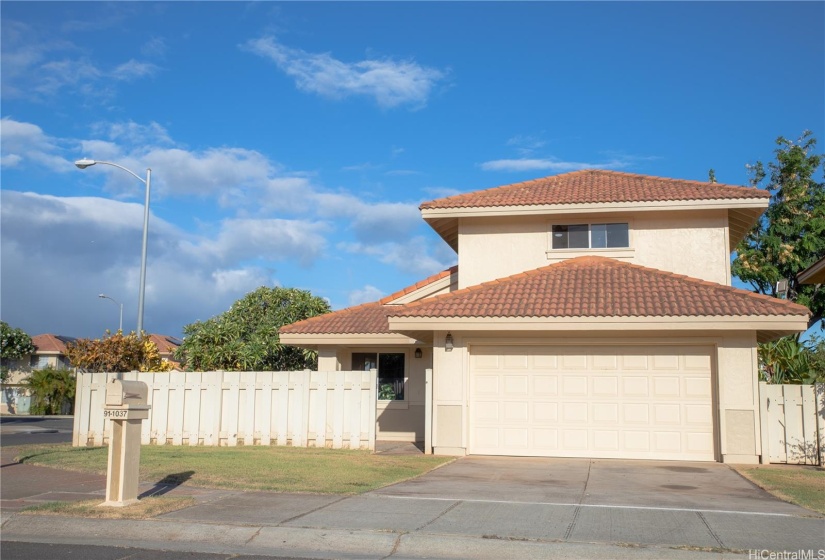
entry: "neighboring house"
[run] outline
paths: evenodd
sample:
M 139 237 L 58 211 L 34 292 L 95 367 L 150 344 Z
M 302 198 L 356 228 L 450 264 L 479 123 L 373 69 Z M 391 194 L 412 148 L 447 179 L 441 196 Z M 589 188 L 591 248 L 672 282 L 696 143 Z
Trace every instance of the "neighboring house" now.
M 798 281 L 802 284 L 825 284 L 825 256 L 797 275 Z
M 431 441 L 434 453 L 688 460 L 757 463 L 762 455 L 758 390 L 757 343 L 805 330 L 810 311 L 803 306 L 731 287 L 730 253 L 768 206 L 770 193 L 759 189 L 596 170 L 586 170 L 430 201 L 420 206 L 423 217 L 457 254 L 459 265 L 375 302 L 301 321 L 280 329 L 281 342 L 319 350 L 319 370 L 377 369 L 379 378 L 378 439 Z M 432 398 L 429 404 L 424 372 L 432 370 Z
M 76 341 L 76 338 L 51 334 L 42 334 L 32 337 L 32 341 L 35 347 L 35 353 L 18 360 L 13 360 L 8 363 L 9 377 L 0 392 L 0 413 L 27 414 L 30 403 L 25 383 L 32 371 L 51 367 L 55 369 L 73 369 L 65 353 L 67 344 Z M 158 348 L 160 357 L 171 362 L 175 369 L 181 369 L 180 363 L 175 360 L 174 353 L 182 342 L 175 337 L 158 334 L 148 334 L 149 338 Z
M 72 337 L 50 334 L 40 334 L 31 338 L 35 349 L 34 353 L 17 360 L 12 360 L 8 363 L 9 377 L 0 392 L 0 413 L 28 414 L 30 402 L 27 390 L 24 384 L 33 370 L 49 368 L 60 369 L 71 369 L 71 366 L 65 354 L 67 344 L 76 340 Z
M 149 337 L 152 342 L 157 346 L 161 358 L 170 362 L 175 369 L 181 369 L 181 365 L 174 357 L 175 352 L 182 343 L 180 339 L 170 336 L 158 334 L 150 334 Z

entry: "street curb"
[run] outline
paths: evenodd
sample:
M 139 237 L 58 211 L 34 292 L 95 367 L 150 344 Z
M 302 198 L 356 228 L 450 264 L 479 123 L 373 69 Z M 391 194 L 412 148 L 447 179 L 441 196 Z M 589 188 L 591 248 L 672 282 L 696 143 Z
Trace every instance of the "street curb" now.
M 325 529 L 249 525 L 229 525 L 172 521 L 160 519 L 146 520 L 102 520 L 35 515 L 14 515 L 3 525 L 3 539 L 9 541 L 128 547 L 205 553 L 274 555 L 297 558 L 336 559 L 426 558 L 496 560 L 503 558 L 558 560 L 562 559 L 585 560 L 601 557 L 623 560 L 658 559 L 664 557 L 675 560 L 698 560 L 741 559 L 743 555 L 732 552 L 678 549 L 654 546 L 632 546 L 619 543 L 610 544 L 580 543 L 512 539 L 494 539 L 461 535 L 362 530 Z

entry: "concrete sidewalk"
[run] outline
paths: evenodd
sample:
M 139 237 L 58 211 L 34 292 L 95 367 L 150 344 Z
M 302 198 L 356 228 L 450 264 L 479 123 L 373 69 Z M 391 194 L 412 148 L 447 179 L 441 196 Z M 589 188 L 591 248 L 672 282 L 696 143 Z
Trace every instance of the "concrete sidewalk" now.
M 825 519 L 812 512 L 777 501 L 776 511 L 752 511 L 603 504 L 581 499 L 571 503 L 519 497 L 510 501 L 499 496 L 453 496 L 447 488 L 438 496 L 412 493 L 408 482 L 358 496 L 341 496 L 212 490 L 184 486 L 172 487 L 142 485 L 141 491 L 193 496 L 197 502 L 191 507 L 145 521 L 115 521 L 15 514 L 17 508 L 40 501 L 59 499 L 102 499 L 105 478 L 21 464 L 2 469 L 2 540 L 144 547 L 153 549 L 316 558 L 662 558 L 740 558 L 750 550 L 789 551 L 813 551 L 813 558 L 825 547 Z M 454 464 L 457 474 L 473 462 L 461 460 Z M 431 478 L 447 476 L 441 468 Z

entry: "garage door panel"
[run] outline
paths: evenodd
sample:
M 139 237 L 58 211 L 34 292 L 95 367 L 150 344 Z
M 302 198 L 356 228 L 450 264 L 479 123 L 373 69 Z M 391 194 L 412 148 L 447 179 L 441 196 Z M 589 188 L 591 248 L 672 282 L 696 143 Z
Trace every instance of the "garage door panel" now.
M 527 396 L 529 393 L 529 377 L 526 375 L 519 375 L 505 374 L 503 377 L 503 393 L 507 395 L 516 395 Z
M 533 435 L 532 449 L 539 451 L 554 451 L 558 450 L 558 429 L 548 428 L 536 428 L 532 431 Z
M 604 346 L 600 347 L 499 346 L 487 347 L 479 356 L 476 348 L 471 349 L 470 453 L 514 455 L 660 459 L 714 460 L 711 366 L 711 349 L 707 347 L 634 347 Z
M 588 391 L 588 379 L 584 376 L 578 376 L 568 375 L 562 377 L 562 394 L 567 397 L 572 396 L 578 396 L 587 395 Z
M 526 450 L 528 447 L 528 428 L 505 428 L 500 431 L 503 439 L 502 444 L 505 449 L 514 450 Z
M 711 385 L 709 377 L 686 377 L 684 380 L 684 396 L 688 398 L 696 398 L 705 400 L 711 398 Z
M 712 422 L 712 410 L 710 405 L 702 404 L 684 404 L 684 416 L 686 424 L 710 426 Z
M 653 354 L 652 367 L 656 371 L 671 370 L 678 370 L 680 365 L 679 355 L 673 354 Z
M 496 395 L 500 392 L 499 387 L 499 381 L 500 379 L 498 375 L 477 375 L 475 378 L 475 392 L 479 395 Z
M 646 403 L 622 403 L 623 419 L 624 423 L 629 424 L 640 424 L 647 425 L 650 420 L 650 406 Z
M 678 453 L 682 451 L 681 434 L 682 433 L 674 431 L 670 432 L 666 431 L 657 431 L 653 433 L 653 452 L 661 452 Z
M 545 396 L 554 396 L 558 395 L 558 377 L 546 375 L 537 374 L 532 376 L 533 382 L 533 395 L 538 397 Z
M 649 380 L 647 377 L 635 376 L 623 376 L 622 380 L 624 397 L 648 397 L 650 392 L 649 389 Z
M 624 430 L 622 434 L 624 443 L 624 448 L 626 452 L 639 452 L 646 453 L 650 452 L 650 433 L 646 431 L 640 431 Z
M 608 423 L 615 424 L 619 422 L 619 407 L 618 403 L 594 403 L 592 406 L 592 416 L 591 418 L 594 423 Z
M 664 424 L 679 425 L 682 423 L 681 406 L 677 403 L 672 403 L 670 404 L 655 404 L 652 406 L 653 414 L 653 423 L 660 425 Z
M 472 414 L 475 420 L 479 422 L 490 422 L 497 423 L 502 420 L 499 410 L 499 402 L 479 401 L 475 401 Z
M 561 368 L 565 370 L 582 370 L 587 368 L 587 361 L 586 356 L 577 354 L 572 355 L 568 354 L 561 356 Z
M 593 449 L 598 452 L 603 452 L 607 451 L 612 452 L 617 452 L 619 449 L 619 432 L 616 430 L 593 430 Z
M 619 366 L 619 357 L 615 355 L 594 355 L 592 358 L 592 369 L 597 370 L 617 370 Z
M 615 376 L 605 377 L 607 376 L 598 376 L 593 378 L 592 394 L 595 396 L 605 396 L 614 397 L 618 396 L 619 379 Z
M 569 403 L 561 403 L 562 413 L 561 421 L 566 424 L 573 423 L 587 423 L 588 419 L 588 404 L 585 402 L 573 403 L 567 402 Z
M 529 419 L 529 403 L 525 401 L 505 401 L 503 409 L 503 420 L 505 423 L 512 422 L 519 422 L 526 423 Z
M 564 449 L 577 450 L 584 450 L 588 449 L 588 431 L 584 429 L 562 429 L 562 437 Z

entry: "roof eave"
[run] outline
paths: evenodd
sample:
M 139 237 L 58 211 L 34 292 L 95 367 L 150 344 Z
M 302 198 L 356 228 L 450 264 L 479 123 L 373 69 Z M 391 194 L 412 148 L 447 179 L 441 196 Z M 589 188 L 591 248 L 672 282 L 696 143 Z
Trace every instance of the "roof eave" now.
M 419 340 L 397 333 L 316 333 L 281 333 L 279 338 L 282 344 L 314 349 L 319 346 L 334 345 L 392 344 L 401 345 L 409 345 L 416 344 Z
M 748 198 L 742 199 L 687 200 L 677 201 L 603 203 L 527 205 L 511 206 L 440 208 L 421 208 L 421 216 L 445 242 L 458 253 L 458 218 L 487 217 L 578 214 L 597 213 L 680 211 L 695 210 L 728 210 L 730 230 L 730 251 L 743 238 L 769 205 L 769 198 Z
M 768 316 L 721 317 L 713 316 L 667 317 L 492 317 L 451 317 L 447 318 L 427 317 L 389 317 L 389 328 L 394 331 L 435 330 L 491 331 L 506 329 L 522 331 L 560 331 L 629 330 L 678 330 L 737 331 L 748 330 L 785 332 L 789 334 L 806 331 L 807 327 L 807 316 L 772 315 Z
M 820 284 L 825 283 L 825 257 L 824 257 L 798 275 L 798 281 L 803 284 Z

